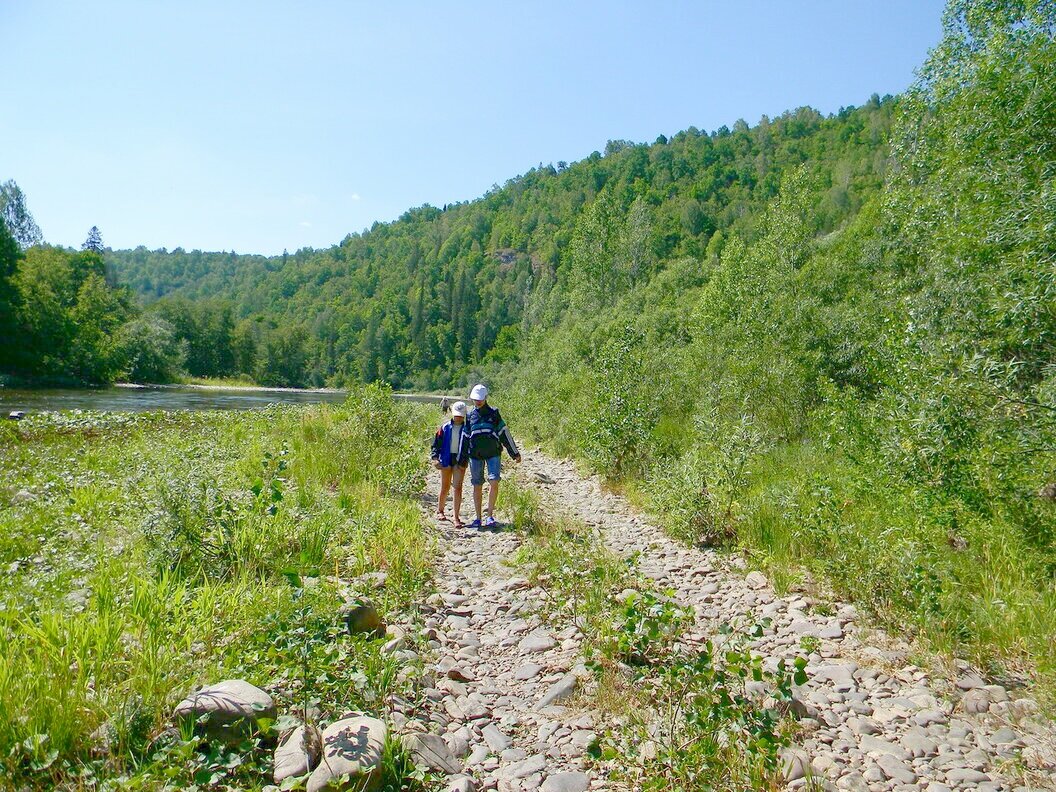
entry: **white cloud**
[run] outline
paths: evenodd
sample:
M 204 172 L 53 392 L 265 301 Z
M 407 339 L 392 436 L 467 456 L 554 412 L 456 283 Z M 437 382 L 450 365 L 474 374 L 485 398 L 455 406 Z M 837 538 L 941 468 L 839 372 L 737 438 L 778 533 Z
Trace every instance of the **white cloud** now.
M 361 200 L 361 196 L 357 193 L 352 193 L 350 197 L 350 199 L 354 201 L 358 201 Z
M 300 221 L 299 225 L 306 228 L 311 227 L 312 223 L 306 220 L 302 220 L 304 221 Z

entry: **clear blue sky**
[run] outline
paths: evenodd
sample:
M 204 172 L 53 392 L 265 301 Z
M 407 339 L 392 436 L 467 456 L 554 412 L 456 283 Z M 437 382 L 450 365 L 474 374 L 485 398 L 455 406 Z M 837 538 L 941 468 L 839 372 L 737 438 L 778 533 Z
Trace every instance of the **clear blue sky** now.
M 273 254 L 306 246 L 325 247 L 377 221 L 393 220 L 409 207 L 470 199 L 539 163 L 580 160 L 612 139 L 648 140 L 692 126 L 707 130 L 809 104 L 825 113 L 865 102 L 872 93 L 901 93 L 940 34 L 941 3 L 936 0 L 774 0 L 770 2 L 371 2 L 23 2 L 0 0 L 0 48 L 5 66 L 0 88 L 0 180 L 16 179 L 49 243 L 79 246 L 94 223 L 110 247 L 177 247 Z

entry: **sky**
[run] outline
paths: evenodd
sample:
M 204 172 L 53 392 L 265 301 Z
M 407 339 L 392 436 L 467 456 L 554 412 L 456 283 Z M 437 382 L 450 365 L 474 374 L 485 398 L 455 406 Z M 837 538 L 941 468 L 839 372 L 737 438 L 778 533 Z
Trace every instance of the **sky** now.
M 807 105 L 826 113 L 904 90 L 940 35 L 942 3 L 935 0 L 753 0 L 749 2 L 550 2 L 210 2 L 156 0 L 73 2 L 0 0 L 0 46 L 5 68 L 0 84 L 0 180 L 16 180 L 48 243 L 79 247 L 95 224 L 109 247 L 182 248 L 272 254 L 334 244 L 376 222 L 392 221 L 410 207 L 470 200 L 537 165 L 583 159 L 613 138 L 647 142 L 692 126 L 708 131 Z

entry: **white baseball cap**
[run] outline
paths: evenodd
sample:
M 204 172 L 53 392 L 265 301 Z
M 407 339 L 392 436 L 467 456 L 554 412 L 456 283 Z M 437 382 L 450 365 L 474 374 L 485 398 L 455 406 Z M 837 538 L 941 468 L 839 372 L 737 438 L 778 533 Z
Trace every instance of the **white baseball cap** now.
M 472 388 L 470 396 L 472 400 L 478 400 L 482 401 L 487 399 L 488 394 L 488 390 L 486 386 L 482 384 L 477 384 Z
M 467 415 L 467 405 L 462 401 L 457 401 L 452 407 L 452 417 L 457 416 L 465 418 Z

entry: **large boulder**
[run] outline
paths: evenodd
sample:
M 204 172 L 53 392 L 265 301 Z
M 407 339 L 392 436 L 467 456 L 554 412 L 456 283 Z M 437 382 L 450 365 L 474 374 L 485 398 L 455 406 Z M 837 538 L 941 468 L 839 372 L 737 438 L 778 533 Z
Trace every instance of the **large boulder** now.
M 285 734 L 280 740 L 275 750 L 273 765 L 274 784 L 280 784 L 287 778 L 305 776 L 319 764 L 322 748 L 321 735 L 315 727 L 310 725 L 302 725 Z
M 176 720 L 193 720 L 201 723 L 207 736 L 211 738 L 238 740 L 255 729 L 259 720 L 265 718 L 273 720 L 276 716 L 276 708 L 271 696 L 242 679 L 225 681 L 205 687 L 185 698 L 175 709 L 174 716 Z
M 383 754 L 387 740 L 387 728 L 385 723 L 378 719 L 353 712 L 329 726 L 322 733 L 322 756 L 319 764 L 312 773 L 307 783 L 307 792 L 318 792 L 328 790 L 364 790 L 373 788 L 380 779 L 380 771 Z

